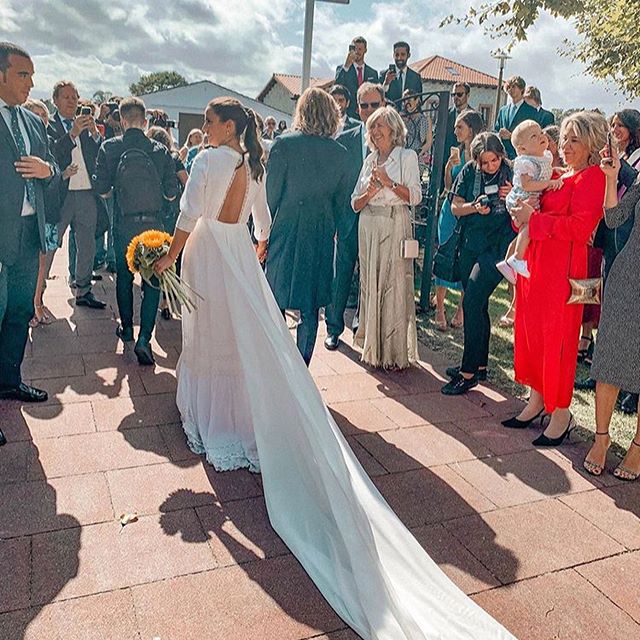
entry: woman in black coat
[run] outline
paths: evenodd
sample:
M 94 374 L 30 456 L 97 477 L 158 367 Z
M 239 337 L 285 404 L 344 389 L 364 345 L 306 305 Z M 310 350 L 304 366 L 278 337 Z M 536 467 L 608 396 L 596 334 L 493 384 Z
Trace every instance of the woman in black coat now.
M 273 221 L 266 264 L 266 276 L 281 310 L 296 309 L 300 311 L 300 322 L 297 329 L 297 345 L 306 363 L 310 363 L 317 334 L 319 308 L 330 304 L 333 269 L 334 237 L 336 232 L 336 214 L 344 209 L 347 192 L 347 151 L 333 139 L 339 123 L 339 111 L 334 99 L 323 90 L 310 88 L 303 93 L 298 101 L 291 132 L 279 136 L 272 146 L 269 157 L 266 182 L 267 198 Z

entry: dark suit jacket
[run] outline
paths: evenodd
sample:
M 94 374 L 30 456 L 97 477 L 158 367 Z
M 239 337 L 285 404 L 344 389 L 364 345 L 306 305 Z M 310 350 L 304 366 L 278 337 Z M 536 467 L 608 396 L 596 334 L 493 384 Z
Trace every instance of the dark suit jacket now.
M 350 117 L 359 120 L 357 108 L 357 92 L 359 87 L 355 65 L 352 65 L 346 72 L 341 64 L 336 68 L 335 79 L 335 83 L 345 86 L 349 91 L 351 95 L 350 103 L 347 112 Z M 379 83 L 378 73 L 371 66 L 364 64 L 363 82 Z
M 47 130 L 51 143 L 51 148 L 61 172 L 65 170 L 72 162 L 72 151 L 76 144 L 71 138 L 59 114 L 57 112 L 50 122 Z M 95 141 L 86 129 L 80 135 L 82 154 L 90 180 L 95 170 L 98 152 L 103 141 L 101 136 Z M 96 200 L 96 204 L 98 211 L 98 221 L 97 225 L 98 231 L 103 230 L 106 222 L 108 221 L 106 205 L 97 192 L 93 189 Z M 69 180 L 61 180 L 59 195 L 60 208 L 63 206 L 69 189 Z
M 422 94 L 422 80 L 419 74 L 409 67 L 406 67 L 404 71 L 406 72 L 406 77 L 404 89 L 408 89 L 415 93 Z M 400 99 L 402 96 L 402 89 L 399 78 L 397 76 L 396 79 L 391 82 L 385 94 L 387 99 L 393 101 L 399 110 L 403 107 L 401 103 L 395 103 L 395 101 Z M 385 75 L 388 70 L 388 68 L 380 72 L 381 83 L 383 83 Z
M 351 207 L 351 196 L 356 186 L 363 163 L 362 149 L 364 132 L 364 125 L 360 122 L 357 127 L 344 131 L 338 136 L 337 141 L 347 150 L 348 158 L 346 170 L 346 199 L 344 205 L 338 213 L 336 218 L 338 235 L 345 238 L 357 224 L 358 216 Z
M 361 121 L 347 116 L 344 124 L 343 131 L 343 132 L 351 129 L 359 127 L 361 125 Z
M 279 307 L 309 311 L 329 304 L 332 296 L 334 241 L 337 213 L 343 210 L 346 197 L 347 150 L 334 139 L 293 132 L 278 136 L 270 151 L 266 176 L 267 201 L 273 217 L 266 267 L 266 276 Z
M 508 118 L 511 106 L 510 104 L 502 106 L 499 111 L 494 130 L 498 132 L 501 128 L 505 128 L 511 132 L 517 125 L 526 120 L 532 120 L 538 123 L 538 111 L 533 107 L 523 101 L 512 119 Z M 509 159 L 514 159 L 517 155 L 510 139 L 502 140 Z
M 2 184 L 0 204 L 0 264 L 12 265 L 19 259 L 23 227 L 21 223 L 21 215 L 26 187 L 25 181 L 15 169 L 14 163 L 19 159 L 19 152 L 14 139 L 4 119 L 0 116 L 0 173 Z M 35 207 L 42 251 L 45 250 L 44 240 L 45 206 L 45 189 L 58 173 L 54 156 L 50 152 L 48 138 L 43 124 L 39 117 L 19 106 L 19 115 L 28 133 L 30 145 L 30 154 L 51 163 L 54 168 L 54 176 L 44 180 L 35 180 L 36 194 Z
M 541 107 L 538 111 L 538 117 L 537 121 L 543 129 L 548 126 L 555 124 L 555 118 L 554 113 Z

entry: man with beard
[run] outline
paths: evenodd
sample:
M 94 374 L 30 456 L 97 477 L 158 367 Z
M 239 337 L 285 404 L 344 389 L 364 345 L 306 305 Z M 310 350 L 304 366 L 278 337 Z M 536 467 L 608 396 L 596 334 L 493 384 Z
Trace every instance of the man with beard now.
M 395 107 L 401 111 L 402 105 L 399 101 L 406 89 L 410 90 L 412 94 L 419 95 L 423 92 L 422 87 L 422 80 L 419 74 L 408 66 L 408 60 L 410 57 L 410 48 L 409 44 L 403 41 L 398 41 L 393 46 L 394 65 L 390 65 L 388 69 L 381 71 L 380 77 L 384 79 L 383 85 L 386 99 L 393 102 Z

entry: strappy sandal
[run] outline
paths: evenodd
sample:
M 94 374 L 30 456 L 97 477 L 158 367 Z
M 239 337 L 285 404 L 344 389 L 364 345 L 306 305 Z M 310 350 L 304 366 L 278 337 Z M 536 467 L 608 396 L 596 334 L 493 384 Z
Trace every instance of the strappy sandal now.
M 622 462 L 615 470 L 614 468 L 613 474 L 615 477 L 625 481 L 634 481 L 640 477 L 640 471 L 636 472 L 626 468 Z M 640 443 L 633 440 L 630 446 L 635 446 L 640 448 Z
M 585 348 L 578 350 L 577 359 L 579 363 L 583 363 L 589 354 L 589 351 L 591 347 L 593 342 L 593 337 L 581 336 L 579 341 L 586 341 L 590 344 Z
M 604 470 L 606 462 L 606 450 L 605 453 L 605 462 L 601 465 L 589 460 L 586 457 L 583 463 L 583 467 L 590 475 L 595 476 L 601 476 Z M 596 430 L 595 436 L 609 436 L 609 432 L 597 432 Z M 607 452 L 610 445 L 610 436 L 609 439 L 609 443 L 607 446 Z

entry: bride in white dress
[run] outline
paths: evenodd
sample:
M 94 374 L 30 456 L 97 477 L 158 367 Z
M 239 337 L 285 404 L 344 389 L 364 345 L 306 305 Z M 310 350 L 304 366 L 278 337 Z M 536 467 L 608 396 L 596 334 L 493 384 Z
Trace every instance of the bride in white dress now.
M 265 257 L 270 223 L 255 115 L 231 98 L 217 98 L 207 105 L 204 129 L 214 147 L 198 154 L 181 202 L 181 212 L 170 253 L 156 264 L 160 272 L 172 264 L 184 246 L 182 277 L 204 297 L 196 312 L 183 315 L 183 347 L 178 369 L 177 402 L 190 448 L 205 455 L 218 471 L 245 467 L 262 474 L 265 498 L 271 524 L 342 619 L 366 640 L 514 640 L 513 636 L 456 587 L 440 570 L 393 512 L 363 470 L 325 406 L 282 317 L 258 262 Z M 253 212 L 257 249 L 250 240 L 246 222 Z

